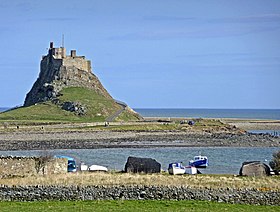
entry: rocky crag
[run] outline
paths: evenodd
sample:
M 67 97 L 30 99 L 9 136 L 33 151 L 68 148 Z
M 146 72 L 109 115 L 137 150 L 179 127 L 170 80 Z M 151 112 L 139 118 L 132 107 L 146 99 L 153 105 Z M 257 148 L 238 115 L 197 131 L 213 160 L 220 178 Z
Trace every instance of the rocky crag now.
M 62 47 L 58 48 L 54 48 L 51 41 L 49 50 L 47 55 L 42 57 L 40 68 L 40 72 L 39 76 L 37 80 L 30 91 L 27 95 L 23 106 L 28 106 L 33 105 L 37 103 L 55 99 L 59 95 L 61 90 L 66 87 L 85 87 L 96 91 L 107 98 L 112 98 L 105 88 L 102 85 L 98 78 L 92 73 L 91 68 L 91 62 L 85 58 L 85 56 L 76 56 L 76 50 L 71 50 L 71 55 L 66 55 L 66 48 Z
M 97 76 L 92 73 L 91 66 L 91 61 L 86 59 L 85 56 L 77 56 L 76 50 L 71 50 L 70 56 L 66 54 L 66 48 L 63 47 L 55 48 L 52 41 L 51 43 L 47 55 L 43 56 L 40 65 L 40 71 L 39 76 L 32 88 L 25 98 L 24 107 L 32 106 L 38 103 L 46 102 L 48 101 L 61 107 L 61 109 L 73 112 L 77 115 L 87 115 L 87 105 L 83 104 L 79 101 L 65 101 L 61 102 L 59 97 L 64 94 L 62 92 L 64 88 L 74 87 L 83 88 L 91 90 L 97 95 L 101 96 L 102 98 L 113 102 L 113 113 L 102 114 L 106 117 L 114 117 L 109 119 L 112 121 L 124 111 L 133 115 L 137 119 L 142 119 L 139 115 L 128 107 L 127 105 L 121 104 L 113 99 L 106 89 L 102 85 Z

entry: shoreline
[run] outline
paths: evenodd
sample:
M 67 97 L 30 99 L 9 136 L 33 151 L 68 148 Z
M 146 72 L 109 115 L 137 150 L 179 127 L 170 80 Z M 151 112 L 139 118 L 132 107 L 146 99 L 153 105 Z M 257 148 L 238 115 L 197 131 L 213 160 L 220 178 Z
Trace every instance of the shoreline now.
M 19 150 L 35 150 L 58 149 L 86 149 L 109 148 L 143 148 L 166 147 L 280 147 L 280 137 L 273 136 L 265 134 L 261 135 L 249 134 L 212 133 L 167 132 L 130 132 L 95 131 L 91 132 L 53 132 L 43 133 L 45 132 L 14 133 L 0 134 L 0 151 Z
M 109 148 L 142 148 L 165 147 L 280 147 L 280 137 L 266 134 L 253 134 L 247 133 L 243 130 L 259 130 L 263 129 L 276 130 L 280 130 L 280 120 L 264 120 L 224 119 L 217 119 L 227 125 L 216 129 L 210 126 L 197 129 L 186 125 L 185 130 L 166 130 L 154 128 L 147 130 L 144 127 L 150 124 L 157 126 L 168 126 L 169 123 L 159 123 L 159 120 L 164 121 L 164 118 L 157 118 L 158 121 L 149 119 L 142 122 L 111 122 L 109 127 L 104 127 L 104 123 L 55 123 L 23 124 L 23 122 L 17 130 L 17 122 L 11 122 L 5 129 L 4 122 L 0 131 L 0 151 L 21 150 L 36 150 L 59 149 L 86 149 Z M 123 127 L 134 126 L 133 125 L 142 127 L 141 130 L 123 130 Z M 186 120 L 186 118 L 181 118 L 171 119 L 167 118 L 173 122 L 175 121 Z

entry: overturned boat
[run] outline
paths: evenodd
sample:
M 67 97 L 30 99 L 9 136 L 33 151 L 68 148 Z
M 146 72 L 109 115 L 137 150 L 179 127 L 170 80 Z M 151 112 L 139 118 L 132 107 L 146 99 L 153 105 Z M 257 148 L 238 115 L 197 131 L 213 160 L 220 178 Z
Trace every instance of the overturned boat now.
M 88 167 L 88 171 L 93 171 L 91 172 L 97 171 L 95 172 L 99 171 L 106 172 L 108 171 L 108 168 L 103 166 L 97 165 L 92 165 Z

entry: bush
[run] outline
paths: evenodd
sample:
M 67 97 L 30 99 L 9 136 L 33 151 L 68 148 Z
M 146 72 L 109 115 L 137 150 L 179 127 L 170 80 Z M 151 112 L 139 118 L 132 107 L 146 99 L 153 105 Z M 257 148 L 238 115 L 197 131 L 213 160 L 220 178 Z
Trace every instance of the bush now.
M 273 170 L 277 170 L 279 173 L 280 169 L 280 150 L 277 152 L 273 153 L 273 157 L 269 164 Z

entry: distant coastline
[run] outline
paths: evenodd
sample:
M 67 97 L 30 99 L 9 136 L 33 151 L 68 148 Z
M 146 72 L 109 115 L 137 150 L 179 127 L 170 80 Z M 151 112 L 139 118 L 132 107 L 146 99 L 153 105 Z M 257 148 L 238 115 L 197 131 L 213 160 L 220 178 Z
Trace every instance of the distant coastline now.
M 179 118 L 177 117 L 206 118 L 220 118 L 253 119 L 257 119 L 276 120 L 280 120 L 280 109 L 171 109 L 173 108 L 167 109 L 152 109 L 138 108 L 133 109 L 144 117 L 174 117 Z
M 6 111 L 7 110 L 11 108 L 7 107 L 0 107 L 0 112 Z
M 253 119 L 276 120 L 280 120 L 280 109 L 198 109 L 180 108 L 163 108 L 165 109 L 157 108 L 133 108 L 136 112 L 140 113 L 144 117 L 150 118 L 153 117 L 162 117 L 185 118 L 183 117 L 190 118 L 213 118 L 246 119 Z M 0 107 L 0 112 L 6 111 L 12 107 Z

